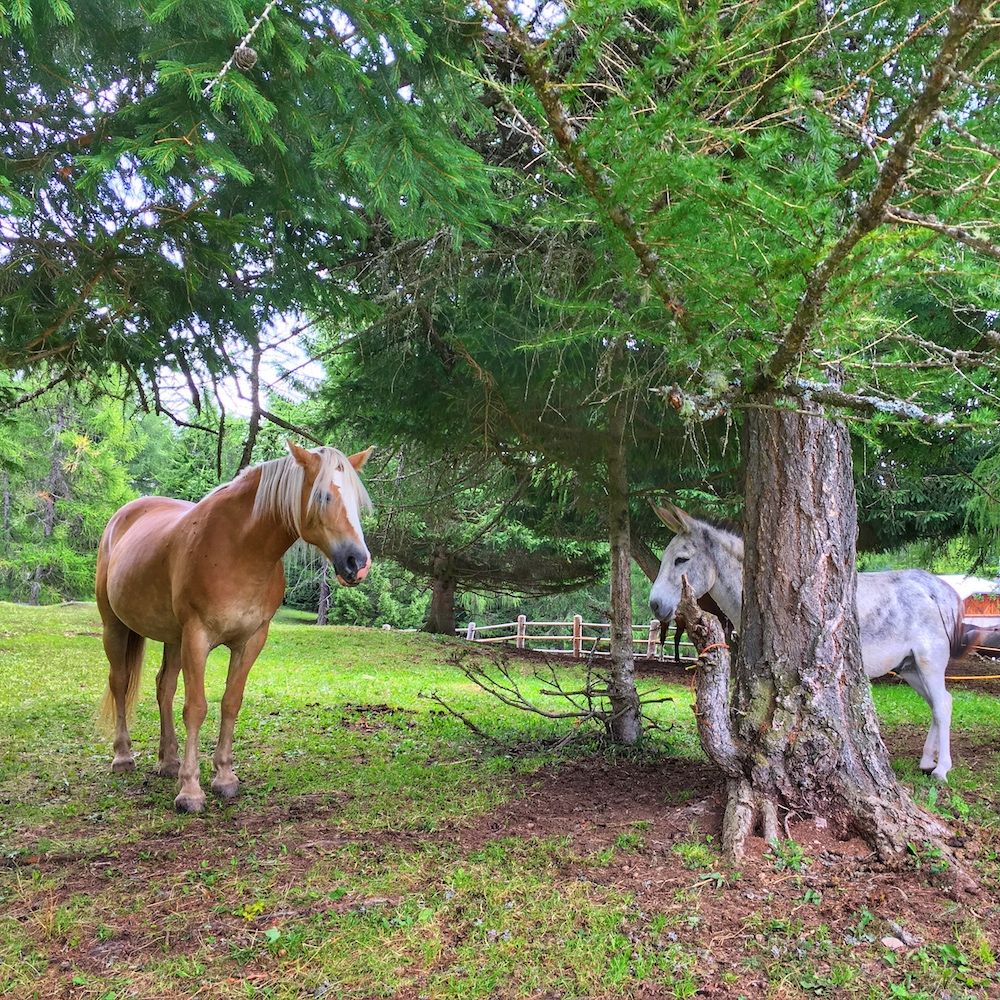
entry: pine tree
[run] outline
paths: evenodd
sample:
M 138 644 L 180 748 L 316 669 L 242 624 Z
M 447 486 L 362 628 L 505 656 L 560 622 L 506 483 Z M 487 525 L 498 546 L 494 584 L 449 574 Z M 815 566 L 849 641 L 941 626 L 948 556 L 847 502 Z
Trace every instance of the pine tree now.
M 767 656 L 795 631 L 798 609 L 781 602 L 766 585 L 768 568 L 792 564 L 811 528 L 834 541 L 823 554 L 849 575 L 854 565 L 854 519 L 829 515 L 817 478 L 822 468 L 848 482 L 850 455 L 839 420 L 901 425 L 917 431 L 952 428 L 978 434 L 995 425 L 996 267 L 1000 202 L 991 178 L 1000 146 L 995 93 L 997 29 L 979 0 L 960 0 L 947 9 L 924 12 L 905 2 L 878 6 L 698 4 L 656 9 L 628 3 L 574 8 L 554 27 L 498 0 L 488 0 L 494 28 L 483 42 L 484 62 L 491 69 L 504 50 L 509 75 L 484 74 L 532 126 L 561 194 L 561 216 L 592 219 L 595 256 L 644 307 L 633 311 L 636 347 L 652 342 L 662 349 L 664 419 L 676 414 L 677 434 L 694 433 L 699 421 L 725 415 L 744 425 L 747 452 L 746 524 L 767 532 L 768 560 L 758 547 L 748 550 L 745 609 L 753 605 L 763 626 L 757 644 L 741 650 L 735 682 L 747 690 L 764 676 L 758 720 L 810 683 L 816 659 L 806 642 L 787 671 L 773 670 Z M 783 809 L 823 813 L 863 834 L 886 860 L 900 860 L 910 838 L 928 835 L 929 823 L 894 783 L 879 740 L 860 747 L 853 735 L 875 727 L 868 689 L 859 683 L 851 722 L 823 769 L 795 757 L 794 745 L 838 728 L 832 717 L 800 720 L 804 728 L 777 734 L 769 760 L 784 763 L 745 774 L 757 819 Z M 856 619 L 850 595 L 832 580 L 815 625 L 847 653 L 842 669 L 857 680 Z M 852 781 L 848 762 L 866 755 L 872 771 L 887 776 L 879 810 L 838 792 Z M 930 300 L 966 320 L 946 336 L 923 325 L 913 302 Z M 798 482 L 800 501 L 771 518 L 767 483 Z M 810 448 L 801 450 L 801 410 L 809 414 Z M 752 824 L 729 842 L 737 852 Z M 805 799 L 797 792 L 806 784 L 817 794 Z M 767 440 L 771 454 L 755 452 Z

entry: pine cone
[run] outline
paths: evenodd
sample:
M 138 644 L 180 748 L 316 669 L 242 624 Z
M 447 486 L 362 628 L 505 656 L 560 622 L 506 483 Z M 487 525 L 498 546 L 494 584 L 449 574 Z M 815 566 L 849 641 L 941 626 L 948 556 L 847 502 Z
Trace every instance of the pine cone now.
M 258 56 L 255 50 L 249 46 L 241 45 L 236 50 L 234 54 L 234 60 L 238 68 L 243 71 L 248 71 L 253 68 L 257 61 Z

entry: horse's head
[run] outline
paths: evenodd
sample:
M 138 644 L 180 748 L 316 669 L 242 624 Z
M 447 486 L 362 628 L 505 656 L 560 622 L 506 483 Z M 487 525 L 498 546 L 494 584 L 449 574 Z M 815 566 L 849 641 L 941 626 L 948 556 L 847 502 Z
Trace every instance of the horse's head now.
M 320 550 L 333 564 L 337 578 L 344 585 L 353 586 L 365 579 L 371 564 L 371 557 L 366 545 L 361 524 L 361 509 L 369 503 L 358 473 L 370 455 L 372 448 L 347 457 L 332 448 L 309 450 L 288 441 L 289 452 L 304 472 L 299 523 L 300 537 Z
M 649 601 L 652 612 L 664 624 L 674 618 L 681 595 L 682 577 L 686 576 L 696 600 L 711 590 L 716 581 L 716 564 L 711 555 L 712 546 L 715 542 L 710 527 L 694 519 L 675 506 L 669 505 L 665 508 L 654 507 L 654 511 L 675 536 L 664 551 L 659 572 L 651 590 Z

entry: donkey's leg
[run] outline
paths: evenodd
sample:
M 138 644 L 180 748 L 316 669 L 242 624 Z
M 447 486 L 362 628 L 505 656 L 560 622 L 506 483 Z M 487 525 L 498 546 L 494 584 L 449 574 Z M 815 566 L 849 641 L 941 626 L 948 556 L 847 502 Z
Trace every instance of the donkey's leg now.
M 932 721 L 925 741 L 919 766 L 923 772 L 929 773 L 937 766 L 937 754 L 939 742 L 938 725 L 933 713 L 933 701 L 923 674 L 913 661 L 908 661 L 906 667 L 897 670 L 897 674 L 904 680 L 926 701 L 932 712 Z
M 173 705 L 181 663 L 181 650 L 179 644 L 164 644 L 162 663 L 156 678 L 156 686 L 160 717 L 160 740 L 156 774 L 160 776 L 176 777 L 179 773 L 180 763 L 178 752 L 178 744 L 173 714 Z
M 950 750 L 950 732 L 952 697 L 946 689 L 944 680 L 948 659 L 948 649 L 914 651 L 915 666 L 900 674 L 926 701 L 931 709 L 932 719 L 925 742 L 919 766 L 924 772 L 928 772 L 940 780 L 945 780 L 952 765 Z
M 235 723 L 241 706 L 247 676 L 265 642 L 269 623 L 261 627 L 243 646 L 232 649 L 225 692 L 222 701 L 220 732 L 214 759 L 215 772 L 211 788 L 226 800 L 235 797 L 240 783 L 233 769 L 232 743 Z
M 207 713 L 207 705 L 204 688 L 205 663 L 210 649 L 210 644 L 203 630 L 197 626 L 190 626 L 184 629 L 181 645 L 181 666 L 184 678 L 185 697 L 183 715 L 186 731 L 186 740 L 184 757 L 179 770 L 180 790 L 175 799 L 175 806 L 179 811 L 198 812 L 204 808 L 205 796 L 200 786 L 199 775 L 198 742 L 200 730 Z
M 936 756 L 936 764 L 931 771 L 932 776 L 944 782 L 952 766 L 950 747 L 950 730 L 952 710 L 952 697 L 945 687 L 945 673 L 948 662 L 948 650 L 938 651 L 938 656 L 923 658 L 918 656 L 917 661 L 921 671 L 932 713 L 932 725 L 925 745 L 923 765 L 928 756 L 928 749 L 936 736 L 936 746 L 930 756 Z
M 128 648 L 131 630 L 115 616 L 108 614 L 103 623 L 103 644 L 110 667 L 109 674 L 109 688 L 113 703 L 114 725 L 112 772 L 122 773 L 135 771 L 136 766 L 127 725 L 127 711 L 126 698 L 129 680 Z

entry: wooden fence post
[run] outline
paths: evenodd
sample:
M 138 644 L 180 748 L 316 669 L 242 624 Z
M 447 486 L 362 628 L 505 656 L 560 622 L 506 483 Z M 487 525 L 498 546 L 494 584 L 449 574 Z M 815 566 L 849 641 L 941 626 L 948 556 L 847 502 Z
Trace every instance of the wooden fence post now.
M 578 614 L 573 617 L 573 631 L 572 646 L 574 658 L 581 658 L 582 654 L 582 616 Z
M 476 623 L 471 621 L 468 625 L 466 632 L 466 639 L 471 641 L 475 641 L 476 627 Z
M 526 615 L 520 614 L 517 618 L 517 625 L 516 648 L 521 649 L 525 649 L 526 621 Z
M 652 618 L 649 624 L 649 632 L 647 644 L 647 658 L 653 658 L 656 654 L 656 648 L 659 637 L 659 630 L 660 624 L 658 619 Z

